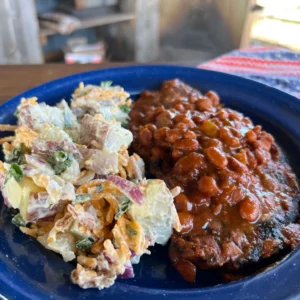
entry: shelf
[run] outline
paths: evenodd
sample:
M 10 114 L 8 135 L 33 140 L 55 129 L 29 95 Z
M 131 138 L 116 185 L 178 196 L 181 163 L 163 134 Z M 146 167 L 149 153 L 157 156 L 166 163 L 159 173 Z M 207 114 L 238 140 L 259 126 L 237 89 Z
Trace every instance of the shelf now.
M 133 20 L 135 19 L 135 14 L 131 13 L 115 13 L 117 14 L 113 14 L 101 17 L 87 19 L 85 20 L 81 20 L 81 25 L 77 30 L 89 28 L 116 23 L 121 22 Z M 51 29 L 40 29 L 40 36 L 41 38 L 45 38 L 48 36 L 59 34 L 61 34 Z

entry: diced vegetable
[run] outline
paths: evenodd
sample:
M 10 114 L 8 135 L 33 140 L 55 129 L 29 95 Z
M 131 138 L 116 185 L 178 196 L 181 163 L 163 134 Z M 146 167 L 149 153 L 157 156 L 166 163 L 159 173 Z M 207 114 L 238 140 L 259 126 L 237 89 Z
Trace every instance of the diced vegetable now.
M 6 184 L 8 180 L 12 177 L 18 182 L 19 182 L 24 178 L 24 174 L 22 169 L 18 164 L 14 163 L 13 163 L 10 168 L 7 174 L 6 175 L 5 179 L 4 184 Z
M 17 119 L 19 116 L 19 111 L 17 109 L 14 113 L 14 115 Z
M 105 175 L 114 174 L 118 173 L 118 153 L 116 152 L 112 152 L 104 151 L 96 149 L 89 149 L 90 151 L 88 152 L 93 153 L 85 162 L 85 165 L 88 170 L 93 170 L 96 174 L 101 175 Z
M 23 171 L 27 177 L 28 176 L 31 177 L 30 174 L 34 175 L 44 173 L 51 176 L 54 175 L 55 172 L 54 171 L 48 163 L 44 160 L 36 156 L 32 155 L 25 154 L 25 159 L 28 164 L 23 166 Z M 33 170 L 29 168 L 31 167 L 29 166 L 33 167 Z
M 19 213 L 13 217 L 12 222 L 15 225 L 19 227 L 26 227 L 27 223 L 22 217 L 20 213 Z
M 76 196 L 75 200 L 73 200 L 72 204 L 83 203 L 92 199 L 93 197 L 93 195 L 91 194 L 85 193 L 87 194 L 76 194 Z
M 12 151 L 7 154 L 5 158 L 6 162 L 12 164 L 12 163 L 23 164 L 25 163 L 25 155 L 26 153 L 30 153 L 30 150 L 26 147 L 24 143 L 22 143 L 17 147 L 12 150 Z
M 101 184 L 97 186 L 96 191 L 98 193 L 102 192 L 104 187 L 103 188 L 103 184 Z
M 125 103 L 124 105 L 120 106 L 120 108 L 124 113 L 128 114 L 129 113 L 131 109 L 130 106 L 126 105 Z
M 127 229 L 128 236 L 136 236 L 138 232 L 137 231 L 133 229 L 128 226 L 126 226 L 126 231 Z
M 117 212 L 114 218 L 116 220 L 123 214 L 126 212 L 132 203 L 132 202 L 128 197 L 124 196 L 123 195 L 122 199 L 117 199 L 119 200 L 119 204 Z
M 132 201 L 139 205 L 142 205 L 144 200 L 145 196 L 143 192 L 138 185 L 119 176 L 111 175 L 109 176 L 108 176 L 107 180 L 111 181 L 114 185 Z
M 31 192 L 27 204 L 26 216 L 26 220 L 30 222 L 35 222 L 42 219 L 51 217 L 57 213 L 59 206 L 57 205 L 51 206 L 51 203 L 49 198 L 49 194 L 45 192 Z
M 57 151 L 59 152 L 55 152 L 52 154 L 47 158 L 47 162 L 51 165 L 54 170 L 56 175 L 59 175 L 64 172 L 67 168 L 71 166 L 73 158 L 73 155 L 69 153 L 62 151 Z
M 125 269 L 124 273 L 118 276 L 120 278 L 126 279 L 130 278 L 134 278 L 134 272 L 133 267 L 131 261 L 127 261 L 124 265 Z
M 111 86 L 112 85 L 112 81 L 102 81 L 100 85 L 102 89 L 103 88 L 107 88 Z
M 84 251 L 86 251 L 91 248 L 94 243 L 95 242 L 93 238 L 89 237 L 87 238 L 85 238 L 76 242 L 76 248 L 80 249 Z
M 145 188 L 145 201 L 142 206 L 134 204 L 130 206 L 128 214 L 142 226 L 145 231 L 146 235 L 151 241 L 151 246 L 155 243 L 162 244 L 162 245 L 166 244 L 172 234 L 176 214 L 176 210 L 173 201 L 173 197 L 170 191 L 162 180 L 152 179 L 154 180 L 147 180 L 147 184 Z
M 81 122 L 80 133 L 80 139 L 82 144 L 89 146 L 93 140 L 97 142 L 99 150 L 105 150 L 112 153 L 120 150 L 122 146 L 129 146 L 133 140 L 133 136 L 131 132 L 121 127 L 120 123 L 113 120 L 105 120 L 95 117 L 89 115 L 85 115 Z

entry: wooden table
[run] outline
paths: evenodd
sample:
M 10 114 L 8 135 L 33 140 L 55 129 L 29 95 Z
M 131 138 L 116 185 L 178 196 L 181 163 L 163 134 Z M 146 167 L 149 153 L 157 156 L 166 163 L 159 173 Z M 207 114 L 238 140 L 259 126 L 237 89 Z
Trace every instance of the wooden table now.
M 60 64 L 29 65 L 6 65 L 0 66 L 0 103 L 2 103 L 26 90 L 41 84 L 49 81 L 55 79 L 68 75 L 86 71 L 126 65 L 127 64 L 121 63 L 105 63 L 100 65 L 94 64 L 76 64 L 72 65 Z

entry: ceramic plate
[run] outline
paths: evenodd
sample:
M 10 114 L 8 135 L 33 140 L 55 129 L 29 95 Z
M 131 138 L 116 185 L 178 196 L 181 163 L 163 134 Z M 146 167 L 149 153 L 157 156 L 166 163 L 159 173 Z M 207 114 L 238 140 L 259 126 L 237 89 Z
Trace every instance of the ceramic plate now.
M 200 271 L 198 275 L 198 284 L 193 284 L 185 282 L 170 265 L 167 254 L 167 247 L 152 247 L 152 256 L 144 255 L 139 265 L 134 266 L 136 275 L 134 279 L 118 280 L 114 286 L 101 291 L 94 289 L 83 290 L 71 283 L 69 274 L 74 267 L 71 263 L 66 263 L 56 254 L 43 248 L 38 242 L 22 234 L 18 228 L 11 224 L 11 216 L 0 198 L 0 294 L 9 299 L 91 299 L 95 298 L 112 299 L 153 299 L 192 299 L 229 300 L 264 299 L 289 299 L 300 295 L 300 254 L 299 249 L 290 254 L 283 262 L 261 274 L 227 284 L 219 284 L 219 279 L 216 271 Z M 228 107 L 238 110 L 251 117 L 254 123 L 262 125 L 264 129 L 273 134 L 277 141 L 286 153 L 294 170 L 299 178 L 300 170 L 300 102 L 297 98 L 259 83 L 233 76 L 215 72 L 191 68 L 168 66 L 134 66 L 101 70 L 73 75 L 47 83 L 18 95 L 0 107 L 0 123 L 13 124 L 16 120 L 13 114 L 21 97 L 37 96 L 40 100 L 52 105 L 64 98 L 68 99 L 81 80 L 86 83 L 97 84 L 104 80 L 112 80 L 115 84 L 119 84 L 135 98 L 145 89 L 157 89 L 164 80 L 179 78 L 185 82 L 202 91 L 215 90 Z

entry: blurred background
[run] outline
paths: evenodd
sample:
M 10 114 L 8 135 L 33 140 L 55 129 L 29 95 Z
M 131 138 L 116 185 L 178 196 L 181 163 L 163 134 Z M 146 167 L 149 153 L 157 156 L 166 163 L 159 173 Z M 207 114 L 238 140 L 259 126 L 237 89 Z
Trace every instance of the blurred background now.
M 254 46 L 274 45 L 300 52 L 300 0 L 137 0 L 1 0 L 0 13 L 0 64 L 39 64 L 56 62 L 69 64 L 80 63 L 93 63 L 98 64 L 109 62 L 165 63 L 187 65 L 196 65 L 232 50 Z

